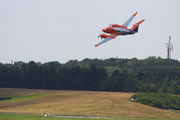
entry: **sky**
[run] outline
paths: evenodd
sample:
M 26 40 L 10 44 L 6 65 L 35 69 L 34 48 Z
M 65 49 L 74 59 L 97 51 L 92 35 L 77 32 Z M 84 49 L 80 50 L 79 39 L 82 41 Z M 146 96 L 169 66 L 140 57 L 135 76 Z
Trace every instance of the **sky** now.
M 93 59 L 97 58 L 98 59 L 121 58 L 126 59 L 124 58 L 132 59 L 130 58 L 145 59 L 151 56 L 167 58 L 167 49 L 165 43 L 169 41 L 169 35 L 171 35 L 171 41 L 173 44 L 173 52 L 170 54 L 172 59 L 180 60 L 180 5 L 180 0 L 0 0 L 0 63 L 11 63 L 11 60 L 16 61 L 22 61 L 26 63 L 30 61 L 40 62 L 43 63 L 51 61 L 58 61 L 61 63 L 65 63 L 71 60 L 76 60 L 80 61 L 86 58 Z M 137 11 L 136 17 L 129 24 L 128 28 L 131 29 L 134 24 L 144 19 L 146 20 L 139 26 L 139 32 L 133 35 L 119 36 L 112 40 L 97 47 L 94 46 L 102 40 L 96 37 L 101 33 L 103 28 L 109 27 L 109 24 L 117 24 L 121 25 Z

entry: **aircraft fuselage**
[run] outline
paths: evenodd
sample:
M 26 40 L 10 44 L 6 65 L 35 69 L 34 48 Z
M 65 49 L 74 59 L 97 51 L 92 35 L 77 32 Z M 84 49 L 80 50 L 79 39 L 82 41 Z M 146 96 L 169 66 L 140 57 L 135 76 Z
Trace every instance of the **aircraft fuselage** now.
M 135 32 L 136 31 L 131 31 L 131 29 L 127 29 L 118 27 L 108 27 L 101 30 L 103 31 L 103 32 L 111 34 L 121 35 L 125 35 L 134 34 Z

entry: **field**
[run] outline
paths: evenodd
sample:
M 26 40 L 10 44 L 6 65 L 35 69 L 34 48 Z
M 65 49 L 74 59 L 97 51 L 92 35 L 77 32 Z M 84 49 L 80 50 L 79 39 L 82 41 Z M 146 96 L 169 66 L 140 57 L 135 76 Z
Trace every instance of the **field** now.
M 49 90 L 26 89 L 23 89 L 0 88 L 0 97 L 12 97 L 12 99 L 0 101 L 0 120 L 2 115 L 7 116 L 3 113 L 15 113 L 20 114 L 37 115 L 41 115 L 45 112 L 52 116 L 53 115 L 64 115 L 87 116 L 98 116 L 118 118 L 128 119 L 134 118 L 138 119 L 143 118 L 157 118 L 180 119 L 180 111 L 168 110 L 164 110 L 144 105 L 135 102 L 131 102 L 129 99 L 133 93 L 115 92 L 103 92 L 81 91 L 71 91 Z M 9 114 L 12 115 L 17 115 L 15 114 Z M 56 119 L 55 117 L 51 119 Z
M 45 117 L 38 115 L 28 115 L 14 114 L 10 113 L 12 114 L 8 114 L 0 113 L 0 120 L 95 120 L 97 119 L 85 118 L 65 118 L 49 117 Z M 108 118 L 104 119 L 98 118 L 98 120 L 178 120 L 176 119 L 169 119 L 153 118 Z

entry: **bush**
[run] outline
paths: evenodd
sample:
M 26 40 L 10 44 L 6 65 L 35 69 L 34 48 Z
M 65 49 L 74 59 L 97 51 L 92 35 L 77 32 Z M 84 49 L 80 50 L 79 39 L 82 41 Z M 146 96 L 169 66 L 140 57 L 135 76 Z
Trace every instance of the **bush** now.
M 176 96 L 168 95 L 170 94 L 156 93 L 137 93 L 139 94 L 135 94 L 130 97 L 130 101 L 132 98 L 136 100 L 136 102 L 138 102 L 142 104 L 148 105 L 150 106 L 159 108 L 164 109 L 169 109 L 180 110 L 180 97 Z

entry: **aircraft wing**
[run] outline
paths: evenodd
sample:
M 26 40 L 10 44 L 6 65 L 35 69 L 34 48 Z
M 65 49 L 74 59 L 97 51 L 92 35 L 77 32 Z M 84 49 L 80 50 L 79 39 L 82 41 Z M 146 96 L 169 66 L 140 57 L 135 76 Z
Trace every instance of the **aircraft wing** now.
M 107 37 L 99 43 L 94 46 L 96 47 L 100 45 L 113 39 L 114 38 Z M 112 34 L 111 35 L 111 36 L 116 37 L 118 35 Z
M 137 12 L 131 16 L 123 25 L 124 26 L 128 27 L 128 26 L 135 16 L 136 16 Z

